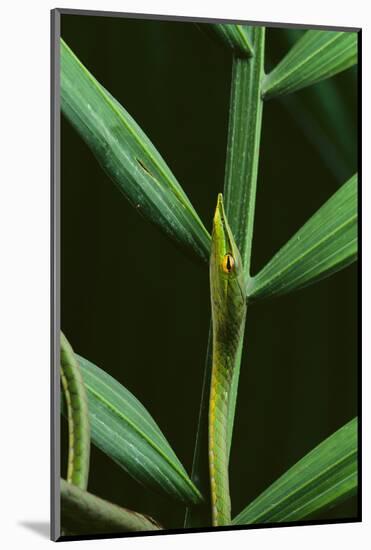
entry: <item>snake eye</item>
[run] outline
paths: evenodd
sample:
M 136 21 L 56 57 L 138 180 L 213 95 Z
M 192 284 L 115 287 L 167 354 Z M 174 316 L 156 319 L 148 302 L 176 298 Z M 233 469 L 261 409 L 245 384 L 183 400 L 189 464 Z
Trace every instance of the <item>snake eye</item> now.
M 227 253 L 224 257 L 222 262 L 222 266 L 223 270 L 225 273 L 229 273 L 232 271 L 235 264 L 235 262 L 233 257 L 231 254 Z

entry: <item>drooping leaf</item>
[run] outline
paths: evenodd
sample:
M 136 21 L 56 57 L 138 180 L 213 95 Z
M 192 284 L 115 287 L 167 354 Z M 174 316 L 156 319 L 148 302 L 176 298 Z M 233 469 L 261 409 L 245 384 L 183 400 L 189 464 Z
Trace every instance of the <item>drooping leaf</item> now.
M 106 533 L 114 533 L 138 531 L 155 531 L 163 529 L 156 521 L 149 517 L 116 505 L 100 498 L 61 479 L 60 481 L 61 497 L 61 525 L 63 530 L 75 535 Z
M 60 355 L 61 361 L 60 372 L 62 385 L 66 408 L 66 414 L 68 422 L 69 438 L 67 481 L 82 489 L 86 489 L 88 483 L 90 454 L 90 427 L 87 395 L 80 368 L 72 348 L 65 335 L 61 332 L 61 344 Z
M 308 30 L 296 43 L 282 60 L 264 79 L 262 89 L 263 97 L 267 99 L 278 95 L 290 93 L 332 76 L 354 65 L 357 61 L 357 32 L 345 32 Z
M 252 298 L 260 298 L 287 293 L 306 286 L 335 272 L 345 267 L 356 260 L 357 256 L 357 175 L 354 175 L 327 201 L 277 253 L 260 272 L 249 280 L 248 289 L 248 295 Z
M 233 524 L 237 525 L 298 521 L 326 509 L 356 493 L 357 489 L 357 419 L 355 418 L 341 428 L 317 446 L 284 474 L 233 519 Z
M 214 38 L 229 51 L 236 56 L 243 58 L 249 57 L 253 54 L 253 50 L 251 40 L 249 36 L 248 27 L 244 25 L 232 24 L 199 23 L 196 25 L 203 31 L 207 33 Z
M 178 500 L 190 504 L 196 504 L 202 500 L 200 493 L 189 477 L 187 473 L 154 420 L 141 403 L 123 386 L 107 373 L 86 359 L 77 355 L 88 395 L 92 442 L 117 463 L 132 477 L 142 484 L 159 492 L 165 493 Z
M 131 116 L 93 76 L 83 65 L 63 40 L 61 40 L 61 104 L 63 112 L 92 151 L 102 167 L 137 211 L 185 248 L 193 252 L 205 261 L 209 260 L 210 237 L 182 188 L 157 150 Z

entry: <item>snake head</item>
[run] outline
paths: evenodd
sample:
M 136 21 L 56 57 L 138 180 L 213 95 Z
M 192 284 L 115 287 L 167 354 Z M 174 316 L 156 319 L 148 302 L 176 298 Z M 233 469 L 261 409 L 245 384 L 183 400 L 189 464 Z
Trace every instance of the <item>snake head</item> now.
M 210 264 L 210 277 L 212 300 L 220 306 L 224 305 L 228 307 L 228 302 L 233 301 L 237 303 L 245 302 L 245 280 L 241 256 L 236 244 L 225 213 L 222 194 L 219 194 L 213 221 Z

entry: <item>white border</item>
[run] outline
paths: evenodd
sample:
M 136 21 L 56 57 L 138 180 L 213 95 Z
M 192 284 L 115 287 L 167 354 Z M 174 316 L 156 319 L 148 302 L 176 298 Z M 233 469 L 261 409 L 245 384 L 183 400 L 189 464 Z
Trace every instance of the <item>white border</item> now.
M 308 2 L 261 0 L 255 3 L 229 0 L 218 4 L 210 0 L 134 1 L 92 0 L 63 2 L 58 5 L 46 0 L 31 2 L 23 0 L 14 5 L 9 2 L 2 7 L 1 44 L 1 119 L 2 152 L 0 188 L 0 275 L 1 395 L 0 399 L 1 437 L 0 470 L 1 474 L 1 541 L 5 548 L 38 548 L 53 543 L 25 525 L 29 522 L 39 522 L 45 526 L 49 519 L 49 363 L 50 312 L 49 193 L 50 170 L 49 159 L 49 93 L 50 9 L 57 7 L 104 10 L 297 23 L 363 27 L 364 98 L 371 98 L 369 62 L 370 58 L 369 17 L 367 13 L 367 2 L 354 0 L 350 4 L 337 1 L 312 0 Z M 352 547 L 365 548 L 370 514 L 369 477 L 370 449 L 369 430 L 364 430 L 364 523 L 310 527 L 297 527 L 212 534 L 198 534 L 69 543 L 69 548 L 79 544 L 85 547 L 115 547 L 160 549 L 208 545 L 218 548 L 231 544 L 235 547 L 301 549 L 334 547 L 348 549 Z M 369 254 L 370 226 L 365 216 L 370 206 L 370 177 L 368 161 L 371 142 L 367 141 L 370 117 L 369 102 L 364 101 L 363 109 L 364 129 L 363 207 L 364 277 L 364 365 L 371 365 L 368 307 L 370 296 L 366 281 L 371 279 Z M 370 407 L 365 391 L 371 387 L 368 367 L 363 373 L 364 413 L 363 426 L 368 426 Z

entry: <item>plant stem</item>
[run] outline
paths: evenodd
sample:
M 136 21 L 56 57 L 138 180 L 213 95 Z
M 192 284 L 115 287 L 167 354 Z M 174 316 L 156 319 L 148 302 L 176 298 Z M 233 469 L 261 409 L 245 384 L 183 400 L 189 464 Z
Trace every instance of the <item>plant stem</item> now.
M 250 58 L 242 59 L 235 55 L 233 57 L 228 136 L 224 194 L 227 217 L 243 260 L 247 279 L 249 278 L 257 177 L 258 168 L 262 113 L 261 83 L 264 75 L 264 47 L 265 29 L 260 27 L 249 28 L 254 55 Z M 209 393 L 211 374 L 211 361 L 212 349 L 210 328 L 209 341 L 206 360 L 192 472 L 192 479 L 202 491 L 205 501 L 203 505 L 187 510 L 184 527 L 206 527 L 211 525 L 208 458 L 208 441 L 207 432 Z M 228 444 L 230 449 L 232 436 L 243 342 L 243 336 L 240 342 L 233 376 L 228 419 Z
M 227 154 L 225 182 L 224 187 L 226 213 L 244 264 L 246 280 L 250 279 L 250 269 L 256 194 L 260 144 L 263 103 L 261 92 L 261 85 L 264 74 L 264 58 L 265 28 L 252 27 L 251 32 L 254 51 L 254 56 L 249 60 L 234 58 L 233 64 Z M 229 405 L 228 424 L 228 445 L 231 446 L 243 343 L 242 335 L 234 369 Z
M 247 276 L 249 276 L 255 205 L 256 188 L 258 168 L 262 113 L 263 102 L 261 98 L 261 81 L 263 76 L 264 48 L 264 28 L 255 27 L 251 29 L 254 51 L 254 56 L 248 60 L 234 57 L 233 61 L 229 121 L 224 197 L 226 212 L 236 243 L 239 248 Z
M 152 518 L 114 504 L 77 487 L 62 479 L 60 480 L 61 494 L 61 520 L 65 533 L 81 535 L 86 534 L 121 532 L 157 531 L 163 528 Z
M 69 437 L 68 463 L 67 482 L 73 484 L 82 489 L 86 489 L 88 484 L 90 456 L 90 425 L 87 394 L 80 368 L 72 348 L 64 334 L 61 332 L 61 358 L 60 373 L 63 391 L 65 399 L 68 423 Z

